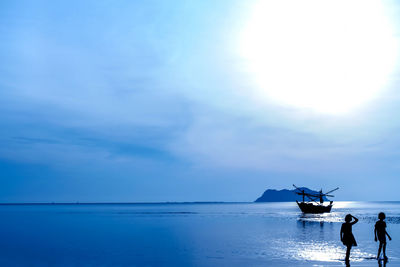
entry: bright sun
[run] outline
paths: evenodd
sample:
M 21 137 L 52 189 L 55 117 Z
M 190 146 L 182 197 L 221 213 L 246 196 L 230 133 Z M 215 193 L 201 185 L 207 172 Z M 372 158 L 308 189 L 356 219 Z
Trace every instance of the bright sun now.
M 372 100 L 387 83 L 388 77 L 393 70 L 397 55 L 397 42 L 393 34 L 391 25 L 384 13 L 384 8 L 380 1 L 351 1 L 345 0 L 326 1 L 318 0 L 294 1 L 281 0 L 277 1 L 259 1 L 254 7 L 240 37 L 240 52 L 248 64 L 248 69 L 256 83 L 255 95 L 259 99 L 276 103 L 282 105 L 306 109 L 318 112 L 332 114 L 346 113 Z

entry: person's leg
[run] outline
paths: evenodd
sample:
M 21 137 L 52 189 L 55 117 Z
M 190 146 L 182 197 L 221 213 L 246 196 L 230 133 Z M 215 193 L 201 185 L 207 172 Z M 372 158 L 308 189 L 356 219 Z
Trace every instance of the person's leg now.
M 350 255 L 351 245 L 348 245 L 347 248 L 346 252 L 346 256 L 345 261 L 348 262 L 349 260 Z
M 381 252 L 382 246 L 382 242 L 379 242 L 379 246 L 378 251 L 377 258 L 378 260 Z
M 387 258 L 386 255 L 386 243 L 383 243 L 383 255 L 385 259 Z

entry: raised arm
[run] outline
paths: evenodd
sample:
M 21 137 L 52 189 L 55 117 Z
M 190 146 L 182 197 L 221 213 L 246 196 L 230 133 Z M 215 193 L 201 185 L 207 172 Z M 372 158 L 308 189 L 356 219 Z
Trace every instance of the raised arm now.
M 358 221 L 359 220 L 355 217 L 353 216 L 351 217 L 355 220 L 352 222 L 351 221 L 351 225 L 353 225 L 357 223 Z

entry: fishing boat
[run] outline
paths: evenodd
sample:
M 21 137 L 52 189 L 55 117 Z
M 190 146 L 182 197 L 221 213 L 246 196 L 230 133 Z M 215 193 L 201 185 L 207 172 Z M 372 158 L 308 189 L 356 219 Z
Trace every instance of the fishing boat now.
M 294 194 L 295 193 L 302 196 L 302 202 L 296 201 L 300 209 L 303 213 L 330 213 L 333 205 L 333 201 L 330 201 L 328 205 L 324 204 L 324 197 L 333 197 L 335 196 L 329 194 L 331 193 L 339 189 L 340 188 L 336 188 L 332 190 L 325 193 L 322 192 L 322 188 L 318 193 L 306 193 L 303 189 L 299 188 L 293 184 L 295 188 Z M 305 197 L 309 201 L 304 201 L 306 200 Z

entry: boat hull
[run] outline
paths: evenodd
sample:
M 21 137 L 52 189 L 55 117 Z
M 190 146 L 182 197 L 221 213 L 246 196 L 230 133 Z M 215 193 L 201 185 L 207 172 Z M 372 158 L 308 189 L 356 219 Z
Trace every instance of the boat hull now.
M 309 202 L 300 202 L 296 201 L 296 202 L 303 213 L 315 213 L 313 214 L 320 213 L 329 213 L 331 210 L 332 206 L 332 202 L 331 201 L 329 205 L 322 205 L 316 204 Z

